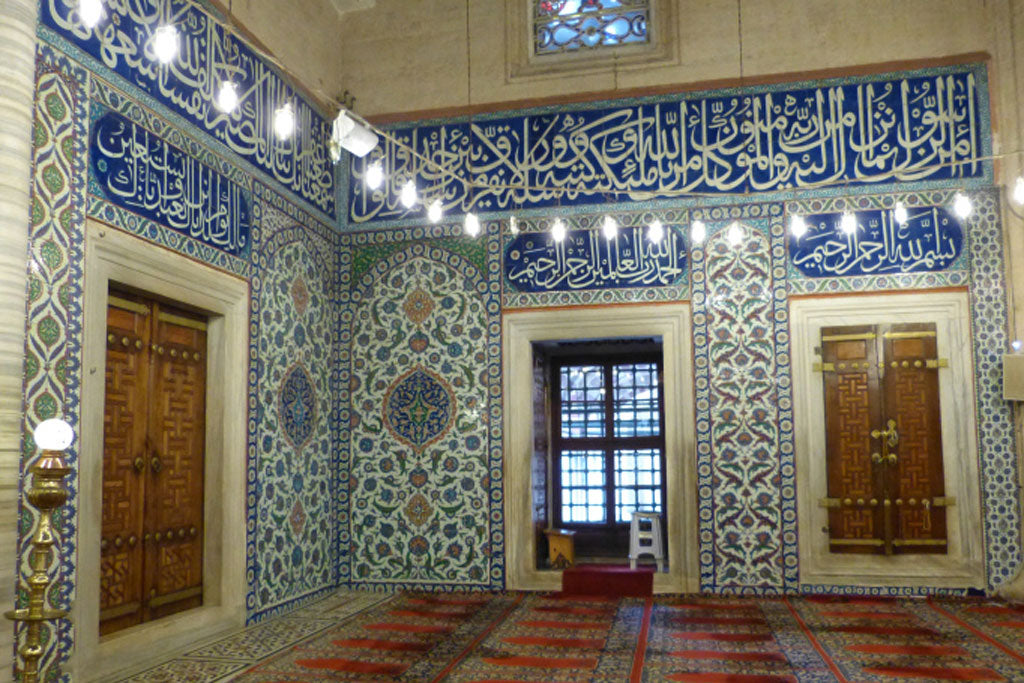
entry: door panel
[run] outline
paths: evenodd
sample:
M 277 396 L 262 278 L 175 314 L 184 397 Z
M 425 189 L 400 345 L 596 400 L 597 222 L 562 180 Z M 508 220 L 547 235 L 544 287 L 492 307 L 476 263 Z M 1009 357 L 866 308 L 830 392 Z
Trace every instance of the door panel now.
M 825 400 L 828 496 L 823 502 L 829 509 L 830 551 L 845 553 L 946 553 L 946 536 L 942 455 L 936 328 L 933 323 L 823 328 L 821 353 Z
M 152 607 L 161 616 L 200 604 L 194 589 L 202 587 L 202 543 L 206 341 L 205 324 L 163 307 L 158 313 L 154 341 L 157 350 L 152 365 L 153 389 L 151 393 L 150 436 L 154 445 L 150 463 L 151 490 L 147 515 L 148 531 L 153 534 L 149 593 Z
M 108 347 L 107 351 L 101 558 L 101 635 L 202 604 L 203 486 L 205 435 L 206 351 L 205 322 L 196 316 L 132 295 L 111 293 L 108 309 Z
M 139 623 L 142 614 L 143 552 L 142 540 L 145 499 L 144 474 L 148 380 L 150 315 L 148 307 L 130 299 L 118 298 L 108 307 L 107 324 L 106 383 L 101 541 L 101 584 L 100 588 L 101 634 Z

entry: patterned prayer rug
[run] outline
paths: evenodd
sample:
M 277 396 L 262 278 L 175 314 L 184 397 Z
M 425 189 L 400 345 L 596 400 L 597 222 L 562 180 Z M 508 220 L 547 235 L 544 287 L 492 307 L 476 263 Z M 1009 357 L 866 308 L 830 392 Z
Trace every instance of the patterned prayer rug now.
M 417 681 L 463 683 L 511 683 L 516 681 L 617 682 L 642 683 L 660 681 L 723 683 L 862 683 L 920 681 L 1024 681 L 1024 608 L 993 601 L 814 597 L 762 598 L 679 596 L 635 598 L 507 593 L 402 593 L 255 666 L 235 680 L 251 683 L 306 683 L 310 681 Z

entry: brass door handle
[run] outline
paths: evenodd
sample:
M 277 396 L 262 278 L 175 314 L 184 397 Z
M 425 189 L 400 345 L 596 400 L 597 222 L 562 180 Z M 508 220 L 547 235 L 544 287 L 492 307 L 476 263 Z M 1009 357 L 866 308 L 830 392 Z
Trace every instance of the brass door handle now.
M 158 456 L 153 456 L 151 460 L 150 465 L 151 469 L 154 474 L 158 474 L 162 469 L 162 464 Z
M 140 456 L 135 458 L 133 462 L 133 466 L 137 474 L 141 474 L 145 468 L 145 460 Z
M 889 453 L 887 457 L 888 457 L 888 460 L 889 464 L 893 465 L 897 464 L 898 458 L 897 454 L 895 453 Z
M 871 459 L 873 463 L 877 464 L 882 463 L 883 459 L 881 454 L 876 452 L 871 454 Z

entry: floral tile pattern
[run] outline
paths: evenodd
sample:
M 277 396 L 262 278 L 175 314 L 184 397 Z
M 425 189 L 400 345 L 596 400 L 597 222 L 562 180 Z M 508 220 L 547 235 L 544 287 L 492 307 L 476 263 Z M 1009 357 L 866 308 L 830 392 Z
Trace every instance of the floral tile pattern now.
M 452 253 L 433 247 L 418 245 L 380 261 L 363 279 L 353 296 L 353 313 L 350 390 L 354 398 L 350 416 L 351 444 L 349 479 L 352 581 L 362 584 L 431 583 L 486 586 L 491 580 L 491 514 L 488 409 L 492 380 L 488 372 L 488 288 L 477 268 Z

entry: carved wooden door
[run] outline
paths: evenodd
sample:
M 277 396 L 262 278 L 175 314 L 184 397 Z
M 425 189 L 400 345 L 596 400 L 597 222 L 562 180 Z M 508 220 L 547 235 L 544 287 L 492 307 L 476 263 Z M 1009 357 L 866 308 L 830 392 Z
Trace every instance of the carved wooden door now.
M 139 297 L 124 294 L 110 295 L 108 313 L 101 551 L 101 635 L 202 604 L 203 472 L 204 468 L 206 325 L 200 317 Z
M 937 358 L 936 328 L 933 323 L 903 324 L 822 328 L 821 349 L 825 404 L 828 496 L 820 502 L 829 509 L 830 552 L 875 554 L 946 553 L 945 506 L 953 502 L 944 495 L 938 372 L 943 362 Z

